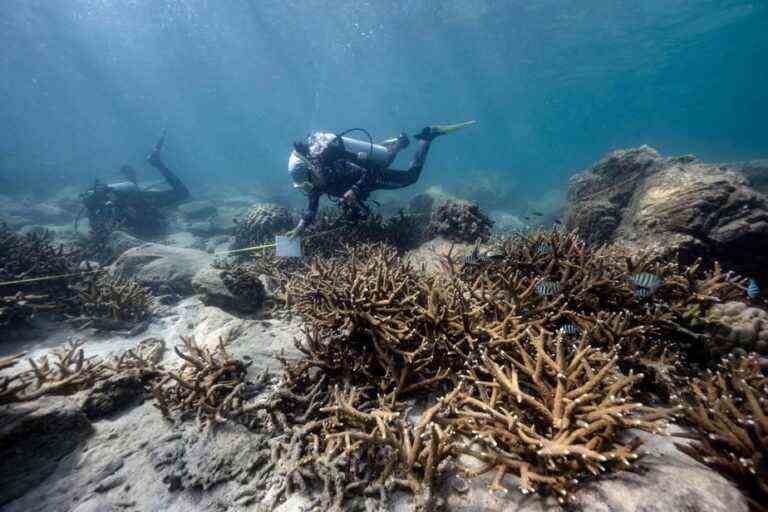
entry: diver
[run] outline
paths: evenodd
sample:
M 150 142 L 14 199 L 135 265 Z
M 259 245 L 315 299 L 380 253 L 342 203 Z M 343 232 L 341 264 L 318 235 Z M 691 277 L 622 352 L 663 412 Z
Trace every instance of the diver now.
M 164 132 L 146 159 L 149 164 L 160 172 L 170 188 L 165 190 L 145 190 L 138 187 L 135 170 L 131 167 L 126 165 L 121 168 L 121 172 L 129 181 L 110 184 L 102 184 L 97 180 L 93 188 L 83 193 L 81 197 L 92 231 L 121 229 L 136 235 L 155 235 L 163 233 L 167 224 L 161 209 L 172 206 L 189 198 L 190 194 L 188 189 L 174 173 L 165 165 L 160 156 L 165 138 Z
M 287 234 L 291 237 L 301 236 L 312 223 L 318 211 L 320 198 L 323 194 L 340 199 L 341 206 L 354 217 L 364 218 L 369 211 L 365 202 L 374 190 L 390 190 L 404 188 L 418 182 L 432 141 L 439 136 L 475 123 L 471 121 L 454 125 L 439 125 L 426 127 L 413 137 L 421 142 L 410 163 L 408 170 L 402 171 L 389 168 L 399 152 L 410 145 L 409 137 L 405 134 L 376 145 L 367 131 L 357 128 L 338 134 L 317 132 L 308 136 L 305 141 L 294 142 L 294 149 L 289 157 L 288 168 L 294 186 L 307 194 L 309 201 L 308 207 L 297 226 Z M 361 131 L 369 138 L 368 143 L 344 136 L 352 131 Z

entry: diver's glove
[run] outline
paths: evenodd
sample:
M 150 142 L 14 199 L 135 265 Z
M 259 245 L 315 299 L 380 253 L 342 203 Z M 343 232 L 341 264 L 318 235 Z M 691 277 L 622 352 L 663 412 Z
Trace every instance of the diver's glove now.
M 356 192 L 352 189 L 349 189 L 342 197 L 342 202 L 345 206 L 352 207 L 358 204 L 358 200 Z

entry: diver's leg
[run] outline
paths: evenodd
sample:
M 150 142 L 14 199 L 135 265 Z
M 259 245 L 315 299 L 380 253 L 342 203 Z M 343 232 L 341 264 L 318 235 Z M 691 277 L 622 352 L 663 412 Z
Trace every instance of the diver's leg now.
M 148 163 L 159 171 L 172 189 L 168 191 L 149 192 L 148 198 L 150 197 L 159 206 L 164 206 L 168 204 L 185 200 L 190 197 L 190 193 L 187 187 L 181 181 L 165 164 L 160 157 L 160 150 L 162 147 L 165 135 L 164 133 L 160 140 L 147 158 Z
M 399 152 L 408 147 L 410 143 L 408 136 L 404 133 L 401 133 L 394 141 L 385 145 L 386 149 L 387 147 L 388 155 L 387 160 L 382 163 L 381 166 L 382 168 L 386 168 L 390 166 L 395 159 Z
M 404 171 L 389 169 L 382 171 L 381 175 L 375 186 L 376 189 L 397 189 L 406 187 L 412 185 L 418 181 L 422 172 L 431 143 L 431 140 L 421 140 L 418 148 L 412 159 L 408 170 Z

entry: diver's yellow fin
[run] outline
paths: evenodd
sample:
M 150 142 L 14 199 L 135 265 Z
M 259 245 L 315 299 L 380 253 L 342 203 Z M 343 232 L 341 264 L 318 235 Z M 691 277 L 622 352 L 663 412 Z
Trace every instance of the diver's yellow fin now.
M 426 128 L 418 134 L 413 135 L 415 138 L 420 140 L 429 138 L 429 141 L 436 136 L 451 133 L 472 125 L 477 123 L 474 119 L 466 122 L 447 125 L 433 125 Z
M 439 132 L 443 134 L 451 133 L 472 125 L 477 123 L 474 119 L 466 122 L 448 125 L 434 125 L 430 127 L 431 129 Z

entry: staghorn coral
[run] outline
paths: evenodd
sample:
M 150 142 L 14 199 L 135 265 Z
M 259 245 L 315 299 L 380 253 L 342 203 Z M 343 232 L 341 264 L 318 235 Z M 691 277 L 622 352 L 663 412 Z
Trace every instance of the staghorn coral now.
M 766 510 L 765 505 L 768 501 L 768 398 L 768 377 L 760 367 L 756 354 L 745 357 L 725 358 L 715 372 L 710 372 L 690 384 L 684 416 L 693 429 L 692 434 L 682 435 L 695 441 L 691 444 L 675 444 L 681 451 L 718 471 L 738 484 L 745 491 L 755 510 Z
M 476 469 L 465 469 L 466 474 L 474 476 L 490 471 L 496 472 L 491 490 L 507 490 L 503 483 L 504 476 L 509 472 L 518 477 L 520 489 L 525 493 L 544 490 L 556 493 L 564 504 L 570 489 L 581 480 L 612 470 L 629 469 L 638 457 L 639 440 L 621 441 L 621 433 L 633 427 L 660 433 L 667 411 L 634 402 L 633 385 L 643 378 L 642 374 L 621 374 L 614 354 L 606 355 L 583 340 L 577 345 L 570 345 L 561 334 L 553 340 L 542 337 L 518 337 L 503 344 L 494 355 L 483 354 L 481 363 L 468 368 L 462 377 L 469 385 L 469 391 L 459 395 L 459 403 L 452 426 L 466 439 L 466 446 L 457 447 L 454 451 L 478 459 L 483 465 Z
M 30 369 L 11 376 L 0 378 L 0 405 L 6 403 L 31 401 L 45 395 L 54 394 L 66 395 L 91 388 L 98 383 L 117 375 L 132 373 L 146 383 L 158 377 L 160 369 L 155 351 L 142 350 L 141 344 L 134 350 L 129 350 L 122 354 L 106 360 L 95 357 L 86 357 L 82 347 L 86 341 L 70 342 L 71 343 L 53 352 L 53 358 L 44 355 L 36 360 L 28 359 Z M 0 359 L 0 369 L 16 363 L 24 354 Z
M 224 339 L 220 339 L 217 347 L 213 350 L 200 346 L 191 338 L 182 337 L 183 346 L 174 348 L 175 353 L 184 361 L 180 368 L 166 371 L 162 379 L 153 385 L 152 392 L 157 401 L 156 405 L 167 419 L 173 421 L 173 413 L 177 411 L 183 413 L 194 412 L 201 427 L 205 428 L 234 419 L 251 427 L 258 419 L 256 413 L 262 408 L 258 407 L 247 408 L 243 405 L 262 385 L 268 374 L 263 374 L 257 382 L 249 382 L 246 378 L 249 364 L 232 358 L 226 351 Z
M 458 200 L 448 200 L 432 211 L 427 231 L 430 237 L 441 236 L 453 241 L 473 243 L 477 240 L 485 241 L 490 237 L 493 221 L 484 213 L 480 209 L 476 203 Z
M 397 215 L 386 217 L 376 213 L 369 213 L 363 216 L 342 208 L 324 208 L 319 211 L 316 219 L 304 239 L 304 249 L 306 254 L 313 256 L 333 257 L 344 253 L 343 246 L 351 241 L 359 243 L 384 243 L 403 251 L 413 248 L 425 239 L 424 219 L 428 216 L 418 212 L 401 210 Z
M 77 255 L 66 251 L 62 245 L 55 247 L 52 242 L 52 234 L 46 231 L 33 231 L 25 235 L 16 234 L 3 223 L 0 223 L 0 282 L 14 281 L 42 277 L 71 274 L 77 270 L 76 263 Z M 28 319 L 37 312 L 49 310 L 65 311 L 76 307 L 75 292 L 69 288 L 70 279 L 65 278 L 10 285 L 3 285 L 0 289 L 0 325 L 9 325 Z
M 716 265 L 704 270 L 701 260 L 688 267 L 613 247 L 591 250 L 576 234 L 557 231 L 521 234 L 496 242 L 490 250 L 461 260 L 445 254 L 442 275 L 425 275 L 400 258 L 394 248 L 381 244 L 345 248 L 329 258 L 315 258 L 303 268 L 285 275 L 284 299 L 307 320 L 304 338 L 295 341 L 304 358 L 285 362 L 284 385 L 289 390 L 272 401 L 273 423 L 285 429 L 321 421 L 304 439 L 300 452 L 306 464 L 342 443 L 346 452 L 355 453 L 343 481 L 355 482 L 354 460 L 364 461 L 366 480 L 348 486 L 342 497 L 326 491 L 323 500 L 340 499 L 346 506 L 377 492 L 382 504 L 391 488 L 400 487 L 412 491 L 416 508 L 437 508 L 440 504 L 434 493 L 440 474 L 458 460 L 478 459 L 482 467 L 467 469 L 470 476 L 495 471 L 493 489 L 502 489 L 506 473 L 519 477 L 522 490 L 557 494 L 564 502 L 578 482 L 611 471 L 636 468 L 640 443 L 623 435 L 630 428 L 659 431 L 673 411 L 647 405 L 676 399 L 680 383 L 730 345 L 719 322 L 710 314 L 716 304 L 743 296 L 743 280 Z M 412 418 L 408 400 L 417 396 L 437 407 L 428 421 Z M 641 295 L 635 282 L 644 279 L 653 286 Z M 322 387 L 314 378 L 319 374 L 328 377 Z M 313 400 L 295 400 L 311 391 Z M 421 446 L 414 459 L 414 442 Z
M 150 291 L 146 288 L 131 280 L 117 276 L 103 275 L 102 276 L 90 279 L 81 290 L 79 294 L 83 312 L 91 321 L 101 319 L 110 320 L 118 325 L 136 323 L 144 320 L 151 314 L 152 298 Z

